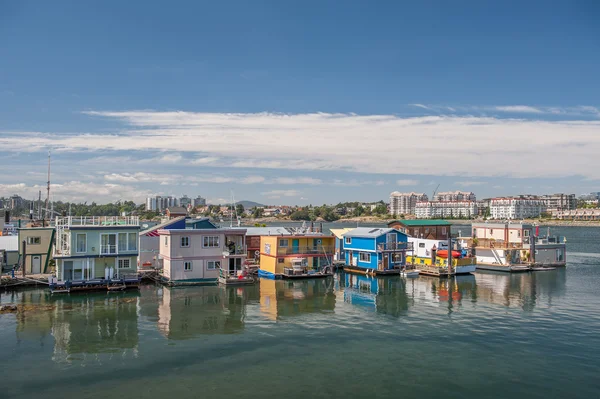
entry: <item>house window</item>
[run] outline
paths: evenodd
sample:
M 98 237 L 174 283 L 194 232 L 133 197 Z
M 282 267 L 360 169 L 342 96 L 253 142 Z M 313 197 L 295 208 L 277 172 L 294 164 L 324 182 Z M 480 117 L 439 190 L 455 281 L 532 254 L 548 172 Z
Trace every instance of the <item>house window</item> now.
M 282 247 L 288 247 L 289 243 L 289 240 L 287 239 L 280 239 L 279 242 L 279 246 Z
M 413 232 L 414 236 L 417 237 L 419 236 L 419 229 L 414 229 Z
M 345 244 L 351 244 L 352 242 L 352 238 L 350 237 L 345 237 Z
M 167 236 L 165 236 L 165 246 L 168 246 L 168 241 L 169 237 Z
M 219 268 L 220 268 L 220 261 L 207 261 L 206 265 L 206 269 L 209 270 L 215 270 Z
M 121 252 L 127 251 L 127 233 L 119 233 L 118 236 L 118 251 Z
M 429 233 L 429 228 L 426 228 L 425 231 L 425 235 L 428 235 Z
M 490 229 L 490 235 L 493 235 L 493 229 Z
M 27 237 L 27 244 L 30 245 L 39 245 L 41 242 L 41 237 Z
M 138 234 L 136 233 L 128 233 L 128 250 L 131 251 L 135 251 L 137 250 L 137 246 Z
M 188 236 L 184 236 L 182 237 L 181 238 L 181 247 L 189 247 L 190 245 L 190 238 Z
M 130 259 L 119 259 L 118 262 L 118 267 L 119 269 L 130 268 Z
M 278 258 L 278 263 L 282 264 L 283 262 L 284 264 L 284 258 Z
M 519 237 L 521 237 L 521 232 L 519 229 L 517 232 L 517 237 L 521 238 Z
M 447 234 L 446 231 L 446 227 L 442 227 L 442 235 L 446 235 Z
M 87 237 L 85 233 L 78 233 L 76 236 L 76 252 L 79 253 L 85 253 L 87 249 Z
M 419 248 L 425 248 L 425 243 L 419 243 Z
M 371 254 L 369 253 L 361 252 L 359 255 L 359 260 L 362 262 L 371 262 Z
M 219 247 L 219 237 L 217 236 L 207 236 L 203 237 L 203 247 L 206 248 L 215 248 Z
M 184 271 L 192 271 L 192 262 L 188 261 L 184 262 Z
M 117 252 L 117 234 L 102 234 L 101 237 L 101 249 L 100 253 L 103 254 L 116 254 Z

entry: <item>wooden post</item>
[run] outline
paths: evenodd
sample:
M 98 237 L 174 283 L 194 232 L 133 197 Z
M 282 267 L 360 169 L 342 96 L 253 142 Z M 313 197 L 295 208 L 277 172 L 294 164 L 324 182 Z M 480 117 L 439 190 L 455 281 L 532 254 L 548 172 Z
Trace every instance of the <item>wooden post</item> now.
M 22 277 L 25 277 L 26 273 L 26 258 L 27 254 L 26 253 L 27 241 L 25 240 L 23 240 L 22 245 L 23 245 L 23 249 L 22 251 L 23 255 L 22 262 Z

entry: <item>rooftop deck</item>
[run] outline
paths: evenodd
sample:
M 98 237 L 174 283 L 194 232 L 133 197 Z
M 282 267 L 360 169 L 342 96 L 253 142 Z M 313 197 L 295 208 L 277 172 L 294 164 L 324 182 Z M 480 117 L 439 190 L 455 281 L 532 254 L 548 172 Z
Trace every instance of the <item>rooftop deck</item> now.
M 66 217 L 56 217 L 55 223 L 55 227 L 60 228 L 85 227 L 105 227 L 124 226 L 139 227 L 139 216 L 68 216 Z

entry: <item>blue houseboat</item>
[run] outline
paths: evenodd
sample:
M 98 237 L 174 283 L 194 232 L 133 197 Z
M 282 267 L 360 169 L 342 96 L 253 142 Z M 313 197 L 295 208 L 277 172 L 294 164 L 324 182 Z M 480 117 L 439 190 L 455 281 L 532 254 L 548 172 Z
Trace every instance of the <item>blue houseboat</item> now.
M 344 239 L 345 263 L 344 270 L 348 272 L 353 272 L 378 275 L 393 274 L 399 274 L 406 261 L 406 251 L 412 249 L 411 243 L 409 243 L 406 234 L 396 229 L 390 228 L 374 228 L 360 227 L 352 230 L 342 235 Z

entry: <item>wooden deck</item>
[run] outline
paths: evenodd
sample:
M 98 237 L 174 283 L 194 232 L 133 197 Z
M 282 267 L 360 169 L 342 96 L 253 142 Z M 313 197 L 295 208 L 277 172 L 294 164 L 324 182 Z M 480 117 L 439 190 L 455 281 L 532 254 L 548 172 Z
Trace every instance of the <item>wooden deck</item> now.
M 372 269 L 368 269 L 345 265 L 343 268 L 344 272 L 367 275 L 375 276 L 398 275 L 400 274 L 401 269 L 392 269 L 382 270 Z
M 424 275 L 438 277 L 447 277 L 454 276 L 456 273 L 454 269 L 449 273 L 447 269 L 443 269 L 439 267 L 419 265 L 416 265 L 420 271 L 420 275 Z

